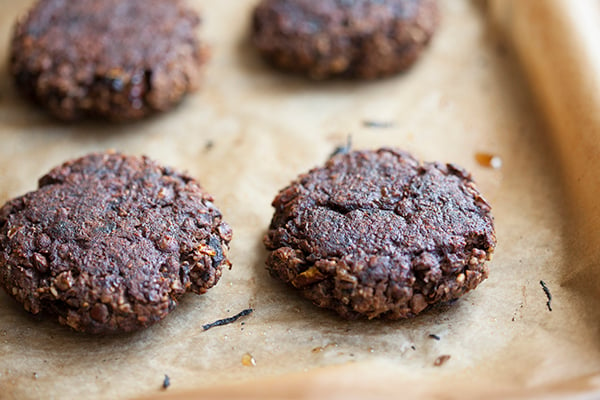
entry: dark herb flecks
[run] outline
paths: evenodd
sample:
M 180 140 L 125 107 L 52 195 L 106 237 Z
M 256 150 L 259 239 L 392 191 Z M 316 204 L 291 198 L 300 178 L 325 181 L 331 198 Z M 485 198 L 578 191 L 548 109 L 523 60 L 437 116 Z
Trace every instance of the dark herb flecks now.
M 394 123 L 390 121 L 384 121 L 368 120 L 364 120 L 363 122 L 363 126 L 370 128 L 390 128 L 394 126 Z
M 214 327 L 226 325 L 232 323 L 236 321 L 240 318 L 248 315 L 252 313 L 254 310 L 250 308 L 248 308 L 235 315 L 231 317 L 218 320 L 212 323 L 203 325 L 202 327 L 204 331 L 205 331 Z
M 440 337 L 438 335 L 434 334 L 429 334 L 428 337 L 432 339 L 434 339 L 438 341 L 440 340 Z
M 352 136 L 348 135 L 346 144 L 343 146 L 339 146 L 335 148 L 335 150 L 331 153 L 330 158 L 335 156 L 339 154 L 347 154 L 351 151 L 352 147 Z
M 165 374 L 164 377 L 163 383 L 162 385 L 163 389 L 167 389 L 170 385 L 170 378 L 169 376 Z
M 551 304 L 552 298 L 551 292 L 546 284 L 543 280 L 540 280 L 540 284 L 547 298 L 547 300 L 546 304 L 549 311 L 551 312 L 552 310 Z

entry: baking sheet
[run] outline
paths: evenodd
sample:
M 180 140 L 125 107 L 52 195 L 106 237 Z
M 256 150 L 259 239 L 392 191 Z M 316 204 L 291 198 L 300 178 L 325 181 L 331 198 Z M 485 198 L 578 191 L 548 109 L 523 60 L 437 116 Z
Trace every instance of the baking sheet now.
M 59 398 L 215 397 L 219 395 L 262 398 L 295 397 L 351 398 L 399 395 L 464 398 L 495 394 L 499 396 L 592 395 L 600 392 L 596 374 L 600 371 L 599 316 L 596 293 L 582 279 L 574 280 L 569 207 L 571 199 L 550 130 L 539 116 L 527 84 L 507 47 L 487 27 L 481 2 L 454 0 L 441 2 L 444 19 L 432 46 L 409 73 L 390 79 L 366 83 L 337 81 L 316 83 L 272 71 L 256 56 L 247 39 L 249 17 L 254 1 L 231 0 L 190 2 L 205 16 L 201 34 L 212 47 L 212 58 L 205 72 L 204 86 L 173 112 L 134 124 L 58 123 L 20 99 L 12 88 L 5 63 L 0 69 L 0 203 L 34 188 L 38 177 L 59 162 L 97 150 L 114 149 L 133 154 L 144 154 L 193 175 L 212 193 L 234 231 L 231 254 L 233 265 L 216 287 L 203 296 L 188 295 L 167 319 L 143 332 L 111 337 L 97 337 L 74 333 L 50 320 L 29 316 L 4 293 L 0 294 L 0 399 Z M 422 159 L 459 163 L 471 171 L 495 214 L 498 244 L 488 280 L 457 303 L 407 321 L 343 321 L 330 312 L 317 309 L 268 276 L 263 265 L 266 255 L 261 242 L 273 212 L 269 204 L 276 193 L 298 174 L 324 162 L 336 146 L 343 145 L 350 133 L 355 148 L 403 147 Z M 6 60 L 11 25 L 32 2 L 0 0 L 0 60 Z M 236 313 L 251 306 L 256 312 L 233 324 L 203 332 L 202 325 Z M 474 155 L 480 151 L 500 156 L 504 164 L 497 170 L 478 165 Z M 552 313 L 538 281 L 544 280 L 553 294 Z M 365 120 L 392 122 L 390 129 L 364 127 Z M 247 352 L 254 357 L 257 366 L 244 366 L 241 359 Z M 452 356 L 442 366 L 433 365 L 442 354 Z M 170 375 L 171 387 L 162 390 L 164 374 Z

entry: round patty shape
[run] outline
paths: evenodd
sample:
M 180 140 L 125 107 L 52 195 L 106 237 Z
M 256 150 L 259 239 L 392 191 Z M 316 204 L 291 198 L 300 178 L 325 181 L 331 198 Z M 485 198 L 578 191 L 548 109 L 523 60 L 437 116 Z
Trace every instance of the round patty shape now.
M 64 120 L 73 120 L 85 117 L 95 117 L 121 121 L 138 119 L 159 111 L 165 111 L 178 103 L 186 93 L 196 88 L 200 77 L 200 67 L 206 57 L 206 52 L 197 39 L 195 30 L 200 21 L 198 15 L 184 5 L 183 0 L 39 0 L 24 18 L 17 23 L 12 43 L 10 67 L 18 88 L 36 102 L 45 107 L 55 116 Z
M 439 16 L 436 0 L 262 0 L 255 10 L 253 20 L 253 40 L 260 53 L 271 63 L 281 69 L 305 74 L 314 79 L 321 79 L 338 76 L 365 79 L 384 77 L 403 71 L 413 64 L 430 40 L 438 24 Z
M 277 195 L 273 202 L 275 213 L 264 241 L 270 253 L 266 263 L 271 274 L 294 287 L 318 306 L 333 309 L 343 317 L 351 319 L 359 317 L 397 319 L 415 316 L 434 304 L 456 299 L 482 282 L 489 275 L 485 262 L 491 258 L 496 242 L 490 207 L 477 190 L 469 174 L 454 164 L 420 163 L 407 153 L 392 149 L 381 149 L 376 151 L 360 151 L 333 156 L 324 167 L 314 169 L 300 177 Z
M 221 275 L 222 267 L 230 265 L 226 255 L 232 232 L 213 203 L 213 199 L 190 177 L 179 174 L 148 159 L 110 153 L 89 155 L 66 163 L 52 170 L 39 180 L 39 189 L 7 202 L 0 210 L 0 285 L 32 314 L 47 311 L 58 316 L 60 322 L 76 330 L 94 333 L 128 332 L 146 327 L 162 319 L 176 306 L 178 298 L 188 291 L 200 294 L 216 284 Z

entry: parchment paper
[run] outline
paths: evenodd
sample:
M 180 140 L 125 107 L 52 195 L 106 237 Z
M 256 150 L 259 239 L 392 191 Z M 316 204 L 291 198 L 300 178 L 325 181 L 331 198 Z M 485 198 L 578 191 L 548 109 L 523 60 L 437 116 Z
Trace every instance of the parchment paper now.
M 200 33 L 212 47 L 213 55 L 205 73 L 204 87 L 171 113 L 135 124 L 121 125 L 90 123 L 63 125 L 17 97 L 3 64 L 0 75 L 0 203 L 35 188 L 37 178 L 54 165 L 87 152 L 111 148 L 134 154 L 144 154 L 194 175 L 213 196 L 234 230 L 231 254 L 233 265 L 216 287 L 203 296 L 188 295 L 167 319 L 141 333 L 99 338 L 72 332 L 49 319 L 31 317 L 2 292 L 0 296 L 0 399 L 59 398 L 191 398 L 212 397 L 297 398 L 434 397 L 439 398 L 516 397 L 580 396 L 591 398 L 600 394 L 600 353 L 597 296 L 585 279 L 571 279 L 580 259 L 592 260 L 587 253 L 575 259 L 568 207 L 574 197 L 563 171 L 549 127 L 538 116 L 528 87 L 507 46 L 489 31 L 480 2 L 442 1 L 443 23 L 430 49 L 409 73 L 390 79 L 366 83 L 344 82 L 312 82 L 272 71 L 256 55 L 246 40 L 250 11 L 255 1 L 229 0 L 192 2 L 203 12 L 205 23 Z M 261 242 L 272 213 L 270 202 L 277 192 L 298 174 L 324 162 L 336 146 L 343 145 L 350 133 L 355 148 L 403 147 L 422 159 L 459 163 L 471 171 L 493 209 L 499 241 L 488 281 L 456 303 L 407 321 L 344 321 L 328 311 L 320 310 L 268 276 L 263 265 L 266 255 Z M 6 60 L 11 25 L 31 3 L 0 0 L 0 59 Z M 203 332 L 202 325 L 236 313 L 251 306 L 256 312 L 233 324 Z M 475 153 L 485 152 L 500 156 L 504 164 L 497 171 L 477 164 Z M 551 313 L 539 281 L 545 280 L 553 296 Z M 391 128 L 368 128 L 364 120 L 392 122 Z M 247 352 L 255 358 L 256 366 L 243 366 L 241 360 Z M 433 366 L 436 359 L 444 354 L 452 357 L 442 365 Z M 162 390 L 164 374 L 170 375 L 171 387 Z M 590 278 L 600 274 L 587 263 Z

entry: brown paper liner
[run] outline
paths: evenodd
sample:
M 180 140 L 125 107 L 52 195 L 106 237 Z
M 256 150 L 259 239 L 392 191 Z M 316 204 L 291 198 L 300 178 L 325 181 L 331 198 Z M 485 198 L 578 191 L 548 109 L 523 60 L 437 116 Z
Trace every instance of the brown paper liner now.
M 514 0 L 489 0 L 490 15 L 502 34 L 506 36 L 516 52 L 524 72 L 548 123 L 562 172 L 564 186 L 569 198 L 569 211 L 572 219 L 569 223 L 570 240 L 568 244 L 573 262 L 569 271 L 570 279 L 577 280 L 591 290 L 596 297 L 600 296 L 599 264 L 600 254 L 600 151 L 600 3 L 593 0 L 570 1 L 564 0 L 524 1 Z
M 593 41 L 599 37 L 591 1 L 493 0 L 486 9 L 480 1 L 440 0 L 444 20 L 430 48 L 410 71 L 390 79 L 365 83 L 341 81 L 316 83 L 277 72 L 262 63 L 248 42 L 249 17 L 256 0 L 191 0 L 204 15 L 201 36 L 213 47 L 202 89 L 168 114 L 130 125 L 108 125 L 99 123 L 59 124 L 23 100 L 14 90 L 5 63 L 0 66 L 0 203 L 34 188 L 37 178 L 53 166 L 84 153 L 112 148 L 131 154 L 143 154 L 195 176 L 214 197 L 234 231 L 231 251 L 232 271 L 225 271 L 219 284 L 203 296 L 186 296 L 170 317 L 143 332 L 113 337 L 77 335 L 48 318 L 31 318 L 5 294 L 0 292 L 0 399 L 71 398 L 110 399 L 143 398 L 438 398 L 442 399 L 501 398 L 600 398 L 600 363 L 597 249 L 598 206 L 597 145 L 598 65 Z M 272 215 L 270 203 L 277 192 L 300 173 L 324 162 L 335 147 L 345 144 L 350 133 L 355 148 L 402 147 L 421 159 L 458 163 L 470 170 L 494 212 L 499 244 L 490 267 L 490 278 L 458 302 L 407 321 L 346 321 L 317 308 L 268 276 L 263 265 L 266 255 L 261 241 Z M 0 60 L 7 60 L 11 24 L 32 2 L 0 2 Z M 204 331 L 201 326 L 251 307 L 256 311 L 237 323 Z M 479 164 L 475 154 L 485 152 L 502 158 L 500 170 Z M 552 313 L 538 281 L 544 280 L 553 294 Z M 484 13 L 492 14 L 501 34 L 492 36 Z M 366 127 L 366 120 L 392 122 L 389 128 Z M 255 358 L 256 366 L 243 366 L 241 360 L 247 352 Z M 162 389 L 164 374 L 170 375 L 170 388 Z M 442 366 L 435 366 L 436 359 L 451 356 Z M 536 103 L 547 118 L 538 116 Z

